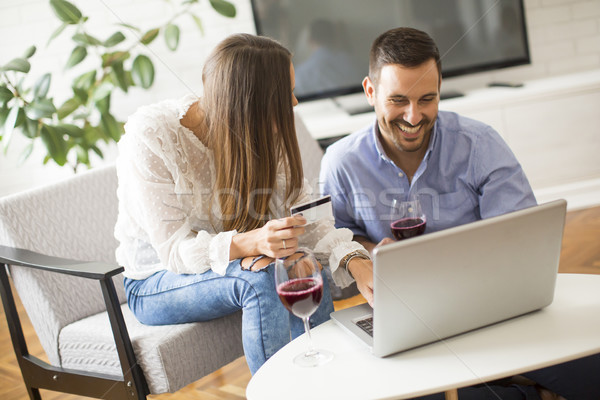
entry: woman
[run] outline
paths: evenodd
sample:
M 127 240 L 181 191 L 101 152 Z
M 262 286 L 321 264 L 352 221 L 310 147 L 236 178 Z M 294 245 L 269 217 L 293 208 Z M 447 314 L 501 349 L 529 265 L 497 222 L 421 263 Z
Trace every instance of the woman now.
M 370 302 L 372 298 L 372 265 L 363 247 L 352 240 L 352 232 L 344 229 L 336 230 L 331 222 L 323 221 L 308 225 L 302 216 L 289 216 L 289 206 L 308 200 L 294 127 L 293 106 L 298 103 L 293 94 L 294 74 L 290 52 L 272 39 L 242 34 L 229 37 L 218 45 L 206 62 L 203 71 L 204 96 L 200 99 L 192 96 L 140 108 L 126 123 L 126 133 L 119 143 L 119 157 L 117 161 L 119 213 L 114 236 L 120 241 L 116 260 L 125 267 L 125 284 L 129 306 L 142 323 L 156 325 L 211 320 L 243 309 L 243 342 L 245 355 L 252 374 L 281 347 L 304 331 L 301 320 L 289 314 L 281 303 L 275 290 L 272 259 L 291 255 L 301 246 L 312 248 L 319 255 L 327 257 L 334 279 L 338 285 L 347 286 L 354 276 L 361 291 Z M 326 283 L 322 303 L 310 319 L 315 325 L 326 321 L 333 308 L 330 294 Z

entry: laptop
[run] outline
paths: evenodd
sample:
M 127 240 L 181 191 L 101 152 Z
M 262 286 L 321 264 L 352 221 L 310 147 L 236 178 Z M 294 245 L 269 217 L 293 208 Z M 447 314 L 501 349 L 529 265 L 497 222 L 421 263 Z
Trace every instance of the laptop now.
M 382 357 L 437 341 L 543 308 L 553 301 L 566 213 L 566 200 L 560 200 L 379 247 L 374 252 L 374 309 L 366 303 L 332 313 L 331 318 L 345 330 L 358 338 L 371 348 L 374 355 Z

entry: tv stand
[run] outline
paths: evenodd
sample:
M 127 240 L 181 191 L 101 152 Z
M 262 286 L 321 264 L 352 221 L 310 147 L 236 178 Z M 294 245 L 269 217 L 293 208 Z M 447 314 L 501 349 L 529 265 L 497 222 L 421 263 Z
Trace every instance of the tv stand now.
M 369 113 L 374 111 L 373 107 L 369 105 L 362 105 L 362 106 L 343 108 L 346 113 L 351 116 L 356 115 Z
M 487 86 L 490 87 L 497 87 L 516 88 L 522 87 L 525 85 L 521 82 L 517 82 L 501 81 L 494 81 L 489 83 Z
M 439 106 L 440 110 L 453 111 L 470 118 L 481 121 L 491 126 L 500 133 L 521 163 L 540 203 L 562 197 L 568 200 L 570 209 L 600 204 L 600 164 L 597 157 L 600 152 L 600 138 L 597 133 L 600 126 L 600 68 L 571 74 L 524 81 L 521 87 L 504 86 L 482 87 L 466 91 L 465 96 L 442 100 Z M 329 98 L 299 104 L 296 108 L 313 138 L 334 140 L 339 136 L 345 135 L 372 125 L 377 120 L 374 112 L 350 115 Z M 562 114 L 569 114 L 568 120 L 558 121 L 547 116 Z
M 333 102 L 342 110 L 350 116 L 368 113 L 370 113 L 374 111 L 373 107 L 369 104 L 364 93 L 359 93 L 349 95 L 341 96 L 332 98 Z
M 440 100 L 445 100 L 454 98 L 463 97 L 465 94 L 461 92 L 454 90 L 442 90 L 440 94 Z

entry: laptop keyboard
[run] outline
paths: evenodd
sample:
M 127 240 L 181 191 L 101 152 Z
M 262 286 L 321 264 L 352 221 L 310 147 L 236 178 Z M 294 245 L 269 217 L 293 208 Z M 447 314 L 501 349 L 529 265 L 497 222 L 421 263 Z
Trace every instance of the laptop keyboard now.
M 372 337 L 373 335 L 373 318 L 374 317 L 370 316 L 360 320 L 356 320 L 355 324 L 364 331 L 370 336 Z

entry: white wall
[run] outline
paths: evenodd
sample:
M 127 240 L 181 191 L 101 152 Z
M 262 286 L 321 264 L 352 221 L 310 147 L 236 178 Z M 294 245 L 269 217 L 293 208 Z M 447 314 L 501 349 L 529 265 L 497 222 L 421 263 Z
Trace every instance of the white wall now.
M 520 81 L 600 68 L 600 0 L 525 0 L 532 59 L 532 65 L 445 80 L 444 87 L 466 90 L 483 86 L 493 80 L 511 80 Z M 182 18 L 179 23 L 182 31 L 179 49 L 174 53 L 168 51 L 160 37 L 149 48 L 156 62 L 156 82 L 149 92 L 134 88 L 127 97 L 118 94 L 114 101 L 116 117 L 124 119 L 138 107 L 164 98 L 177 97 L 191 92 L 200 95 L 202 90 L 200 73 L 205 56 L 223 37 L 235 32 L 254 32 L 250 0 L 231 0 L 237 7 L 238 16 L 232 20 L 222 17 L 212 10 L 207 0 L 202 0 L 199 7 L 205 30 L 205 36 L 201 36 L 191 18 Z M 34 43 L 39 49 L 32 61 L 33 66 L 30 76 L 34 79 L 48 71 L 54 72 L 51 89 L 67 87 L 72 77 L 85 71 L 85 65 L 78 66 L 61 78 L 60 72 L 72 49 L 72 45 L 65 34 L 46 47 L 47 38 L 60 24 L 53 15 L 48 0 L 0 0 L 0 65 L 22 54 L 24 49 Z M 145 30 L 160 24 L 170 15 L 168 2 L 160 0 L 70 0 L 90 17 L 90 22 L 100 38 L 104 38 L 117 29 L 115 24 L 122 21 L 134 24 Z M 55 167 L 51 162 L 45 166 L 41 166 L 42 152 L 34 153 L 24 165 L 17 167 L 17 159 L 24 142 L 16 135 L 6 155 L 0 153 L 0 196 L 20 191 L 73 173 L 67 169 Z M 57 105 L 67 98 L 68 91 L 55 95 Z M 106 150 L 108 162 L 114 157 L 114 147 Z

